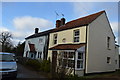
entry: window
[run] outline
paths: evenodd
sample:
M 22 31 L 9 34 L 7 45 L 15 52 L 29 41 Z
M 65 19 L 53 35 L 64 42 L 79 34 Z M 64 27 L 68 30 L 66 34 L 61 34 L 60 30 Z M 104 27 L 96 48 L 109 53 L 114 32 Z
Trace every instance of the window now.
M 63 54 L 64 52 L 63 64 L 65 67 L 69 67 L 74 68 L 75 64 L 74 66 L 74 53 L 76 52 L 72 52 L 64 51 Z
M 57 44 L 57 34 L 54 34 L 53 40 L 53 44 Z
M 63 65 L 64 67 L 67 66 L 67 59 L 63 59 Z
M 79 51 L 78 55 L 78 59 L 83 59 L 83 53 L 80 53 Z
M 115 60 L 115 64 L 117 64 L 117 60 Z
M 74 52 L 69 52 L 68 57 L 69 58 L 73 58 Z
M 74 60 L 68 60 L 68 67 L 74 68 Z
M 77 63 L 77 68 L 79 69 L 83 69 L 83 53 L 82 52 L 78 52 Z
M 32 58 L 34 58 L 34 54 L 32 52 L 31 57 Z
M 107 57 L 107 63 L 110 64 L 111 62 L 111 58 L 109 57 Z
M 42 52 L 38 52 L 38 58 L 42 59 L 41 58 Z
M 26 51 L 26 58 L 28 55 L 28 51 Z
M 67 52 L 64 52 L 64 58 L 67 58 Z
M 83 68 L 83 61 L 81 60 L 77 60 L 77 68 Z
M 28 44 L 31 44 L 30 40 L 29 42 L 28 40 Z
M 43 41 L 43 39 L 39 39 L 39 43 L 42 43 Z
M 107 37 L 107 48 L 110 49 L 110 37 Z
M 79 42 L 79 30 L 74 30 L 74 42 Z

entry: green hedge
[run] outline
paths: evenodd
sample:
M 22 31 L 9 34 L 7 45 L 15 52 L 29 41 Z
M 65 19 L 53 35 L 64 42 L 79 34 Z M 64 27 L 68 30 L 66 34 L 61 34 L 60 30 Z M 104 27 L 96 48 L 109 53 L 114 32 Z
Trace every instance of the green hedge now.
M 30 60 L 26 61 L 26 65 L 31 67 L 36 70 L 39 70 L 41 66 L 40 62 L 39 61 L 34 59 L 35 60 L 32 59 L 28 59 Z
M 41 63 L 41 65 L 40 70 L 46 72 L 50 72 L 50 61 L 48 60 L 43 60 Z
M 22 57 L 17 57 L 18 61 L 19 64 L 20 62 L 20 64 L 28 66 L 32 68 L 37 71 L 50 72 L 50 68 L 51 64 L 50 60 L 41 60 L 33 59 Z

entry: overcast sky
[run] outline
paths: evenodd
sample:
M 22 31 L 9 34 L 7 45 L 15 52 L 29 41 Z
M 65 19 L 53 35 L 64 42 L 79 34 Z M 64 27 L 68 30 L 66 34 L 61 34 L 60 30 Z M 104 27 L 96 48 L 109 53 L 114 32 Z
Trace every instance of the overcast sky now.
M 114 33 L 116 37 L 116 42 L 118 38 L 118 3 L 116 2 L 80 2 L 2 2 L 2 5 L 0 2 L 2 9 L 0 9 L 2 12 L 2 24 L 0 24 L 0 31 L 10 31 L 13 35 L 13 40 L 14 44 L 17 44 L 19 41 L 22 42 L 24 41 L 24 38 L 34 33 L 34 28 L 38 27 L 41 30 L 39 31 L 44 31 L 53 28 L 55 28 L 55 23 L 56 19 L 58 19 L 62 18 L 62 14 L 64 14 L 65 19 L 66 17 L 66 22 L 91 14 L 104 10 L 106 11 L 107 15 Z M 56 16 L 55 10 L 59 15 L 60 16 Z

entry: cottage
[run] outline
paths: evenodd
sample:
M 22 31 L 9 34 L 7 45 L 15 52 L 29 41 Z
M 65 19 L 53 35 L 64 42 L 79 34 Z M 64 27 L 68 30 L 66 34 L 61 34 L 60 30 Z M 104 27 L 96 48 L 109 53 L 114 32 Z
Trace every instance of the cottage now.
M 50 59 L 52 63 L 52 67 L 53 71 L 55 71 L 60 72 L 61 68 L 65 67 L 66 74 L 71 74 L 75 75 L 82 76 L 93 73 L 98 73 L 116 71 L 114 70 L 119 69 L 119 59 L 118 55 L 119 53 L 118 48 L 119 48 L 115 43 L 115 37 L 112 30 L 105 11 L 100 11 L 100 12 L 90 15 L 65 23 L 65 18 L 56 21 L 56 28 L 42 32 L 38 33 L 38 28 L 35 29 L 35 34 L 32 35 L 26 38 L 24 53 L 23 57 L 28 57 L 34 59 L 46 59 L 50 58 Z
M 51 60 L 53 64 L 52 64 L 54 71 L 55 71 L 59 72 L 61 68 L 59 68 L 64 66 L 66 69 L 66 74 L 75 74 L 79 76 L 88 75 L 86 74 L 94 73 L 98 73 L 116 71 L 114 70 L 118 69 L 118 51 L 117 51 L 118 49 L 115 44 L 115 37 L 112 30 L 109 22 L 105 11 L 102 11 L 91 15 L 67 22 L 66 24 L 61 25 L 61 23 L 66 23 L 61 21 L 63 20 L 58 20 L 56 24 L 56 29 L 55 29 L 50 33 L 49 38 L 49 43 L 48 58 L 49 56 Z
M 49 34 L 52 30 L 53 29 L 42 32 L 38 33 L 38 30 L 40 29 L 36 28 L 35 29 L 35 34 L 31 35 L 26 38 L 24 39 L 26 39 L 25 44 L 24 53 L 23 57 L 27 57 L 33 59 L 39 59 L 44 60 L 42 59 L 47 59 L 48 50 L 48 46 L 49 42 L 48 44 L 49 40 L 48 42 Z

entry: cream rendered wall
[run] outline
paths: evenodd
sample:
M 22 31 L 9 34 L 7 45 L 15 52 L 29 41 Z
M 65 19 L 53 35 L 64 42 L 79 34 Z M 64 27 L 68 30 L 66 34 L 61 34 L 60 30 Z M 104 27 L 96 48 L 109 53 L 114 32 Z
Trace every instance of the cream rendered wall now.
M 103 14 L 102 14 L 95 20 L 90 24 L 89 23 L 88 27 L 87 31 L 88 29 L 87 36 L 88 34 L 87 41 L 87 47 L 86 62 L 86 73 L 100 72 L 115 71 L 115 43 L 114 36 L 111 31 L 109 24 L 107 20 L 107 18 L 104 12 Z M 108 50 L 107 47 L 107 36 L 109 36 L 111 41 L 110 42 L 110 49 L 112 50 Z M 107 57 L 111 57 L 111 62 L 109 65 L 107 62 Z
M 115 60 L 117 60 L 116 67 L 116 69 L 119 69 L 119 46 L 116 45 L 115 52 L 116 50 L 115 55 Z
M 56 34 L 57 34 L 57 44 L 55 45 L 60 44 L 68 44 L 69 43 L 74 44 L 73 39 L 73 34 L 74 30 L 75 30 L 79 29 L 80 31 L 80 40 L 78 41 L 81 41 L 77 43 L 85 43 L 86 41 L 86 26 L 81 26 L 83 27 L 80 27 L 72 29 L 65 30 L 57 32 L 51 33 L 50 32 L 49 41 L 49 48 L 54 47 L 52 46 L 56 46 L 53 44 L 53 35 Z M 48 50 L 48 59 L 50 56 L 50 60 L 52 57 L 52 51 L 50 50 Z M 62 38 L 66 38 L 66 42 L 65 43 L 61 41 L 64 39 Z M 75 44 L 76 44 L 76 43 L 75 42 Z

